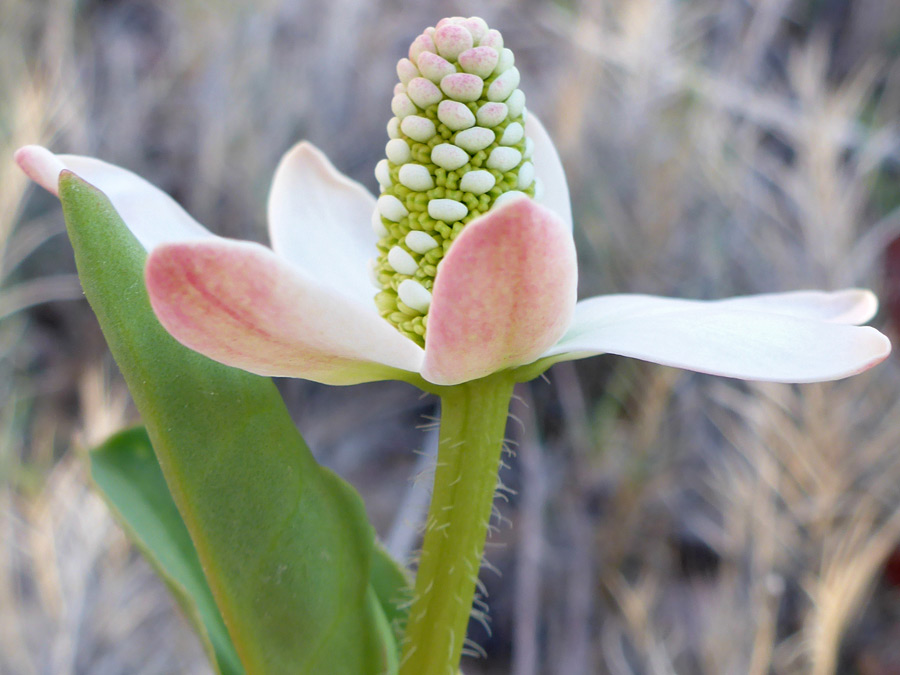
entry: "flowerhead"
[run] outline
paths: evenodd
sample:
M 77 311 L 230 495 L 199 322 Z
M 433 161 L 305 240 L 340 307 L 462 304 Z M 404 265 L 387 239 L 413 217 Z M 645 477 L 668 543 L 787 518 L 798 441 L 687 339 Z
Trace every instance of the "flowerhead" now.
M 642 295 L 603 295 L 576 302 L 577 272 L 569 197 L 562 165 L 542 124 L 527 110 L 514 57 L 498 32 L 476 18 L 451 18 L 421 33 L 399 64 L 385 157 L 375 168 L 380 197 L 339 173 L 319 150 L 303 141 L 287 153 L 276 170 L 267 206 L 271 247 L 214 236 L 160 190 L 128 171 L 93 158 L 55 154 L 33 145 L 21 149 L 15 157 L 26 174 L 55 194 L 60 172 L 69 169 L 104 192 L 148 253 L 146 279 L 151 304 L 164 327 L 183 344 L 218 361 L 262 375 L 298 377 L 331 384 L 347 384 L 382 379 L 400 379 L 426 386 L 452 385 L 511 369 L 519 378 L 533 377 L 557 361 L 610 352 L 702 372 L 755 380 L 802 382 L 836 379 L 860 372 L 884 359 L 890 350 L 889 340 L 873 328 L 858 326 L 873 317 L 878 303 L 870 291 L 851 289 L 832 293 L 805 291 L 703 302 Z

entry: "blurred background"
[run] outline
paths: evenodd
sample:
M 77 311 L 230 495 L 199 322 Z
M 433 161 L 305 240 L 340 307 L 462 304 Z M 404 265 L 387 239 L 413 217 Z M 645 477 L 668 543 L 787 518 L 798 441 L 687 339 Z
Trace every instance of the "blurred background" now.
M 893 0 L 515 0 L 493 2 L 368 0 L 0 0 L 0 673 L 12 675 L 207 673 L 202 651 L 165 591 L 88 487 L 85 450 L 138 418 L 79 287 L 57 200 L 29 186 L 11 162 L 14 149 L 27 142 L 102 158 L 134 170 L 167 191 L 217 234 L 265 241 L 264 207 L 269 181 L 280 155 L 302 137 L 320 146 L 340 169 L 375 190 L 373 168 L 383 152 L 396 63 L 417 33 L 446 15 L 482 15 L 515 51 L 530 109 L 545 121 L 558 145 L 572 188 L 582 294 L 642 292 L 700 298 L 807 288 L 871 287 L 883 298 L 875 324 L 896 338 L 900 308 L 900 4 Z M 609 356 L 554 367 L 545 377 L 519 389 L 508 433 L 514 453 L 501 477 L 507 487 L 483 579 L 489 591 L 490 628 L 473 622 L 466 674 L 788 674 L 900 674 L 900 366 L 896 357 L 862 376 L 826 385 L 768 386 L 717 379 Z M 425 502 L 436 402 L 397 382 L 338 388 L 285 380 L 281 389 L 312 450 L 360 489 L 374 524 L 395 554 L 407 559 L 415 549 L 415 525 Z

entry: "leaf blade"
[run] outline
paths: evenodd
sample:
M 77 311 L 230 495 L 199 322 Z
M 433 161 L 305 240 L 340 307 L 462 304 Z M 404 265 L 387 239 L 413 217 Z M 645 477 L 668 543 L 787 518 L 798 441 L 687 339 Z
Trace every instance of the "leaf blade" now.
M 271 380 L 218 364 L 181 346 L 162 329 L 151 310 L 143 281 L 145 253 L 103 194 L 68 171 L 60 176 L 60 196 L 83 288 L 141 413 L 171 494 L 189 531 L 216 601 L 244 667 L 252 673 L 316 673 L 325 668 L 334 675 L 382 672 L 389 657 L 367 599 L 373 536 L 358 495 L 344 482 L 314 462 Z
M 216 670 L 223 675 L 241 675 L 244 671 L 207 583 L 196 551 L 166 484 L 145 429 L 138 427 L 116 434 L 90 453 L 91 476 L 96 486 L 127 532 L 169 587 L 178 602 L 196 628 Z

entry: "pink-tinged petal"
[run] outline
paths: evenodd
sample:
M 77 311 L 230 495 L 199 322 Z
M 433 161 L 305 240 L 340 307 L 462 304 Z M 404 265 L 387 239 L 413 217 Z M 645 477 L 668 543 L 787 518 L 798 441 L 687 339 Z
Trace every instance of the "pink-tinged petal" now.
M 561 360 L 610 353 L 700 372 L 749 380 L 802 383 L 839 379 L 865 370 L 886 358 L 891 348 L 889 340 L 874 328 L 845 325 L 843 321 L 854 323 L 869 311 L 867 293 L 853 290 L 831 294 L 810 292 L 749 297 L 707 302 L 634 295 L 599 296 L 578 303 L 571 328 L 560 341 L 543 355 Z
M 376 238 L 371 225 L 376 200 L 363 186 L 338 172 L 324 154 L 308 142 L 301 142 L 285 154 L 276 171 L 269 197 L 268 212 L 270 239 L 274 250 L 307 273 L 312 278 L 344 292 L 361 301 L 372 303 L 375 292 L 367 274 L 367 261 L 376 254 Z
M 571 231 L 573 224 L 570 197 L 565 173 L 556 148 L 549 135 L 535 114 L 529 112 L 525 123 L 526 135 L 531 138 L 534 143 L 534 156 L 532 160 L 534 165 L 536 178 L 542 181 L 544 186 L 544 192 L 541 203 L 557 214 Z
M 297 377 L 329 384 L 348 384 L 397 377 L 398 370 L 418 371 L 424 352 L 377 315 L 376 311 L 335 291 L 302 273 L 267 248 L 254 243 L 217 239 L 162 245 L 153 251 L 147 261 L 146 280 L 152 306 L 163 326 L 181 343 L 217 361 L 262 375 Z
M 163 243 L 198 239 L 213 236 L 210 232 L 196 221 L 166 193 L 130 171 L 94 158 L 74 155 L 56 155 L 41 146 L 25 146 L 16 152 L 15 159 L 25 173 L 48 191 L 58 196 L 58 179 L 60 171 L 67 169 L 99 189 L 108 197 L 123 220 L 145 249 L 150 250 Z
M 29 145 L 21 148 L 15 152 L 14 158 L 20 168 L 29 178 L 58 198 L 58 190 L 59 174 L 68 167 L 54 154 L 43 146 Z
M 449 385 L 479 378 L 502 369 L 531 362 L 560 337 L 570 322 L 576 298 L 577 268 L 573 239 L 568 229 L 553 212 L 527 198 L 518 198 L 469 223 L 452 245 L 440 265 L 436 276 L 428 319 L 423 377 L 436 384 Z

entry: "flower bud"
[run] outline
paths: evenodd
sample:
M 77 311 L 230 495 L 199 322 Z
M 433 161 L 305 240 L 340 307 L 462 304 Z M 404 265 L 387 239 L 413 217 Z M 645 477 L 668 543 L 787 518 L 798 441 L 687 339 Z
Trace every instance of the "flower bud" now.
M 375 231 L 379 233 L 378 254 L 372 273 L 382 289 L 375 299 L 378 311 L 404 334 L 424 346 L 432 286 L 442 258 L 466 224 L 512 196 L 525 194 L 533 197 L 537 187 L 531 155 L 532 142 L 524 135 L 525 97 L 518 87 L 520 78 L 513 54 L 498 31 L 489 28 L 482 19 L 453 17 L 425 30 L 411 45 L 407 57 L 398 61 L 397 72 L 400 82 L 395 91 L 386 155 L 376 168 L 376 176 L 382 192 L 374 218 Z

